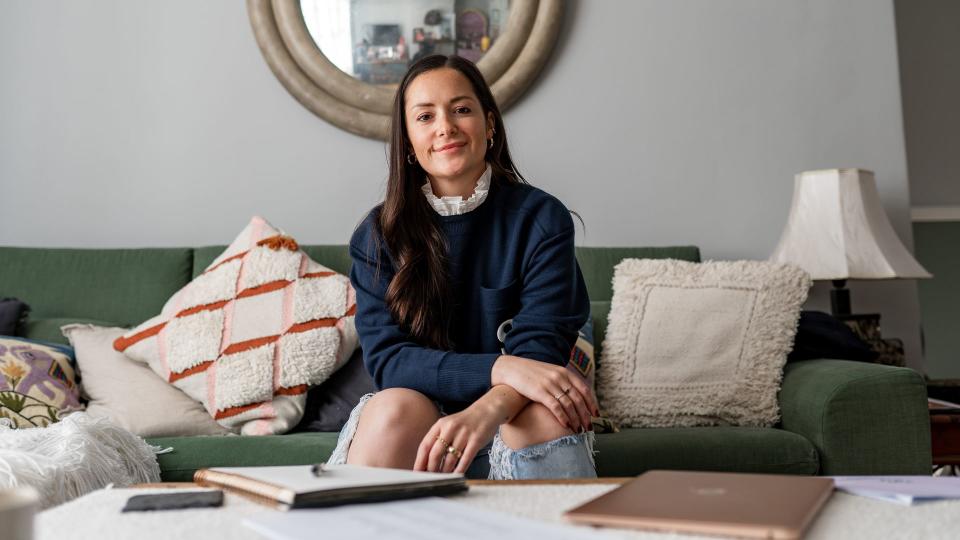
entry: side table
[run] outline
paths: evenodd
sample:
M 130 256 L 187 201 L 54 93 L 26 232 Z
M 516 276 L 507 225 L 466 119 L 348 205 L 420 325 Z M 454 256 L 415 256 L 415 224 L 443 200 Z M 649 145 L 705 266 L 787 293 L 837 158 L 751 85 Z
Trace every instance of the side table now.
M 936 469 L 946 466 L 960 466 L 960 404 L 934 399 L 928 399 L 928 405 L 930 413 L 932 461 Z

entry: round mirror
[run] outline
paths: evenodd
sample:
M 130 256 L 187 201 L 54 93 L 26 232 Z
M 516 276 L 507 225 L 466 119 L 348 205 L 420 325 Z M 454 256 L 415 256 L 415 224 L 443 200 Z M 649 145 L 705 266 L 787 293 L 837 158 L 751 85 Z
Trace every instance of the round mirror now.
M 563 0 L 367 0 L 247 0 L 248 10 L 256 39 L 268 64 L 283 85 L 301 104 L 320 117 L 355 134 L 386 140 L 389 132 L 389 115 L 396 86 L 411 62 L 430 54 L 457 54 L 475 62 L 487 80 L 502 110 L 506 110 L 532 82 L 545 63 L 556 40 L 562 20 Z
M 509 0 L 300 0 L 301 12 L 310 35 L 322 54 L 343 72 L 366 83 L 388 85 L 400 83 L 410 64 L 430 54 L 457 55 L 477 63 L 500 37 L 509 8 Z

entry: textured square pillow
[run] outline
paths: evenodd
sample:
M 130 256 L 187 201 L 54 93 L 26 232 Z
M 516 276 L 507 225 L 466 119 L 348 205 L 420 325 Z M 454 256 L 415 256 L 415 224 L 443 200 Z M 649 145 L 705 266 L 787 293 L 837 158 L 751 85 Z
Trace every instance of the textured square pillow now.
M 801 306 L 812 283 L 806 272 L 794 266 L 758 261 L 692 263 L 674 260 L 625 259 L 615 267 L 612 302 L 597 382 L 601 405 L 621 426 L 656 427 L 714 425 L 771 426 L 780 418 L 776 399 L 784 365 L 796 331 Z
M 355 295 L 348 278 L 313 261 L 300 250 L 296 242 L 258 216 L 254 219 L 206 270 L 167 301 L 159 315 L 148 320 L 115 341 L 115 348 L 135 360 L 145 362 L 158 374 L 201 403 L 221 425 L 251 435 L 284 433 L 296 425 L 303 413 L 308 387 L 322 383 L 351 356 L 358 343 L 353 317 L 356 310 Z
M 134 434 L 144 437 L 211 435 L 224 435 L 231 432 L 213 420 L 200 403 L 158 376 L 145 364 L 131 360 L 113 348 L 113 342 L 129 330 L 124 328 L 102 327 L 86 324 L 72 324 L 61 327 L 63 334 L 70 342 L 75 352 L 78 370 L 82 378 L 81 393 L 88 401 L 86 412 L 93 417 L 105 417 Z
M 0 418 L 6 418 L 12 421 L 14 427 L 24 428 L 33 427 L 43 427 L 59 421 L 63 413 L 80 410 L 79 393 L 73 366 L 73 352 L 71 348 L 61 345 L 39 342 L 22 338 L 0 337 Z

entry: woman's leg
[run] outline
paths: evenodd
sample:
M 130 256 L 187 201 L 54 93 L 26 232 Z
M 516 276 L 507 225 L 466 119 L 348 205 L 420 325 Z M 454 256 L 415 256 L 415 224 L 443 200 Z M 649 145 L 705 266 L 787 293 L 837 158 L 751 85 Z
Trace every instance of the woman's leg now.
M 413 469 L 419 443 L 439 417 L 439 412 L 431 400 L 417 391 L 401 388 L 393 388 L 379 391 L 367 402 L 362 410 L 354 437 L 350 444 L 346 463 L 367 466 Z
M 593 454 L 594 435 L 592 431 L 579 434 L 560 424 L 549 410 L 539 403 L 530 403 L 507 424 L 502 425 L 498 434 L 495 438 L 490 453 L 490 479 L 501 479 L 583 478 L 596 476 Z

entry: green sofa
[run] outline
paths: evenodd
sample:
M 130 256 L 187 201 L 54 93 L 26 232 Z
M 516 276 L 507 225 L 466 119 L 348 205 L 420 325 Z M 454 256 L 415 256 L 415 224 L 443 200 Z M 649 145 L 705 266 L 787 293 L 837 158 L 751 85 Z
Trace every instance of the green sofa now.
M 648 429 L 623 429 L 620 433 L 597 435 L 597 465 L 600 476 L 632 476 L 654 468 L 814 475 L 899 474 L 929 474 L 931 470 L 930 436 L 924 379 L 910 369 L 821 358 L 787 365 L 779 398 L 783 421 L 774 428 L 715 427 Z M 71 322 L 90 322 L 109 325 L 133 326 L 158 313 L 166 300 L 205 268 L 225 247 L 125 249 L 61 249 L 0 247 L 0 296 L 16 296 L 33 306 L 25 337 L 65 343 L 58 327 Z M 159 456 L 164 481 L 190 481 L 195 470 L 202 467 L 311 463 L 324 460 L 334 448 L 337 433 L 302 433 L 259 437 L 194 437 L 150 439 L 151 443 L 174 449 Z M 613 266 L 623 258 L 675 258 L 699 262 L 699 250 L 694 247 L 639 248 L 580 247 L 576 251 L 592 300 L 598 354 L 603 339 L 610 305 Z M 351 263 L 345 245 L 303 247 L 312 258 L 340 272 L 348 272 Z

